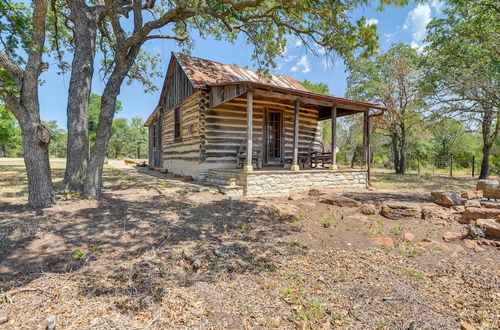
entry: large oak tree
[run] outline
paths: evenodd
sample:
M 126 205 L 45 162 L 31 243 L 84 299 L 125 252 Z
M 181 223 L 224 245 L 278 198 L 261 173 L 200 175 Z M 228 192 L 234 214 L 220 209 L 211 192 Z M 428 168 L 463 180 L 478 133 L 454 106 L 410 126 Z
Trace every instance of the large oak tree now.
M 480 178 L 488 177 L 491 151 L 495 142 L 499 140 L 500 128 L 500 9 L 498 1 L 492 0 L 452 0 L 444 11 L 445 17 L 440 19 L 435 19 L 428 25 L 428 36 L 426 40 L 429 44 L 425 49 L 426 54 L 424 68 L 425 76 L 424 85 L 430 93 L 430 100 L 437 112 L 445 116 L 452 115 L 476 124 L 483 137 L 482 158 Z
M 0 97 L 7 107 L 14 115 L 21 126 L 24 158 L 28 179 L 28 200 L 30 205 L 34 207 L 44 207 L 50 205 L 53 200 L 53 193 L 49 160 L 48 147 L 50 140 L 50 134 L 46 127 L 41 123 L 38 96 L 39 76 L 48 67 L 42 60 L 44 49 L 46 28 L 47 6 L 47 0 L 35 0 L 32 4 L 32 10 L 20 4 L 8 1 L 0 1 L 0 7 L 5 18 L 2 26 L 7 26 L 6 33 L 2 34 L 3 49 L 0 53 Z M 18 55 L 20 48 L 24 49 L 26 56 L 22 57 Z

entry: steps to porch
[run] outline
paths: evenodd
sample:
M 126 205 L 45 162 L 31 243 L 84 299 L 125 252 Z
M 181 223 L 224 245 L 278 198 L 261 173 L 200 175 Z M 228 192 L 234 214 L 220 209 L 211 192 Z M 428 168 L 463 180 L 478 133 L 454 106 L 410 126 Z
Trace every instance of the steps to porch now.
M 240 183 L 240 177 L 239 173 L 235 172 L 214 170 L 209 170 L 204 173 L 203 182 L 208 185 L 216 186 L 222 194 L 230 196 L 244 196 L 244 187 Z

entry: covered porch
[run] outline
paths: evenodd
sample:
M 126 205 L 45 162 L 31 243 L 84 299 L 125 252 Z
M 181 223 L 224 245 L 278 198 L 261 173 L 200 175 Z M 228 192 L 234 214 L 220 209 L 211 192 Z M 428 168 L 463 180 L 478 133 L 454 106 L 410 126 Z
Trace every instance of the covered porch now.
M 237 153 L 237 166 L 230 168 L 211 168 L 205 177 L 208 183 L 219 185 L 225 193 L 237 195 L 254 196 L 283 196 L 293 192 L 304 192 L 313 187 L 348 189 L 366 188 L 369 183 L 370 121 L 372 117 L 383 113 L 384 108 L 375 105 L 311 93 L 306 91 L 283 88 L 255 83 L 247 83 L 243 86 L 238 84 L 238 96 L 223 101 L 226 107 L 231 105 L 237 106 L 246 113 L 246 124 L 243 128 L 246 136 Z M 349 115 L 362 116 L 363 128 L 363 150 L 360 168 L 340 168 L 337 163 L 337 122 L 338 118 Z M 331 118 L 332 139 L 329 146 L 322 146 L 321 122 Z M 231 85 L 212 87 L 213 102 L 217 105 L 217 95 L 222 95 L 221 100 L 231 95 Z M 315 134 L 310 133 L 312 124 L 316 124 Z

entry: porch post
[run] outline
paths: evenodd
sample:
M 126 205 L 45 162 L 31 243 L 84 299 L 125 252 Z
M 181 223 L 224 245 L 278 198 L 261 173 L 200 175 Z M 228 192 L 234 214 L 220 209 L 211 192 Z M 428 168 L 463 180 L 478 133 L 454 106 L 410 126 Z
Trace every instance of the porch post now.
M 331 147 L 332 150 L 331 155 L 331 164 L 329 168 L 331 170 L 337 169 L 336 159 L 337 139 L 336 130 L 337 132 L 337 107 L 335 104 L 331 109 L 331 136 L 332 134 Z
M 292 171 L 298 171 L 299 169 L 298 160 L 299 128 L 299 119 L 300 103 L 299 99 L 297 99 L 295 104 L 294 123 L 293 145 L 293 156 L 291 168 Z
M 246 157 L 246 163 L 244 167 L 244 172 L 249 172 L 253 171 L 252 161 L 253 137 L 253 94 L 252 90 L 248 90 L 247 95 L 247 134 Z
M 366 151 L 367 155 L 367 182 L 368 186 L 371 186 L 371 155 L 370 136 L 371 135 L 370 128 L 370 117 L 368 114 L 367 119 L 367 125 L 366 129 L 367 139 L 367 147 Z
M 369 158 L 368 151 L 368 116 L 369 112 L 367 109 L 363 114 L 364 118 L 363 119 L 363 146 L 362 165 L 363 167 L 367 166 L 367 162 L 369 161 L 368 156 Z

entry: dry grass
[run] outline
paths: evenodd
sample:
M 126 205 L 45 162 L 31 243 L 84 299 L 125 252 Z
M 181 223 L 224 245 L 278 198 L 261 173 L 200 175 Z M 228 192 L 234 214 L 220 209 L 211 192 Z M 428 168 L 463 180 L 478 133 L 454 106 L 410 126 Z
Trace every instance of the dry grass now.
M 398 175 L 393 173 L 381 172 L 374 172 L 372 175 L 372 183 L 374 187 L 381 189 L 388 189 L 412 191 L 419 192 L 442 191 L 459 192 L 471 190 L 475 189 L 475 181 L 468 177 L 451 178 L 444 176 L 425 174 L 412 174 Z
M 107 167 L 104 194 L 100 201 L 88 201 L 73 197 L 41 212 L 24 207 L 25 197 L 0 190 L 0 318 L 7 317 L 6 329 L 45 327 L 47 317 L 54 316 L 59 328 L 69 329 L 150 328 L 304 328 L 407 329 L 413 323 L 416 328 L 455 329 L 463 319 L 483 329 L 498 327 L 500 295 L 498 251 L 490 247 L 483 253 L 466 250 L 459 244 L 451 244 L 452 250 L 435 251 L 402 241 L 401 233 L 411 231 L 419 238 L 439 239 L 442 231 L 455 230 L 459 224 L 448 222 L 424 222 L 418 218 L 399 221 L 360 215 L 356 209 L 332 207 L 311 196 L 303 200 L 227 198 L 215 193 L 213 189 L 159 175 L 153 177 L 128 168 L 116 169 Z M 353 197 L 375 203 L 388 199 L 417 200 L 424 198 L 406 193 L 376 191 L 352 193 Z M 0 185 L 6 188 L 8 182 L 14 183 L 11 191 L 24 191 L 22 167 L 1 167 Z M 392 249 L 374 246 L 367 237 L 376 235 L 392 236 L 397 245 Z M 62 177 L 56 168 L 54 177 Z

